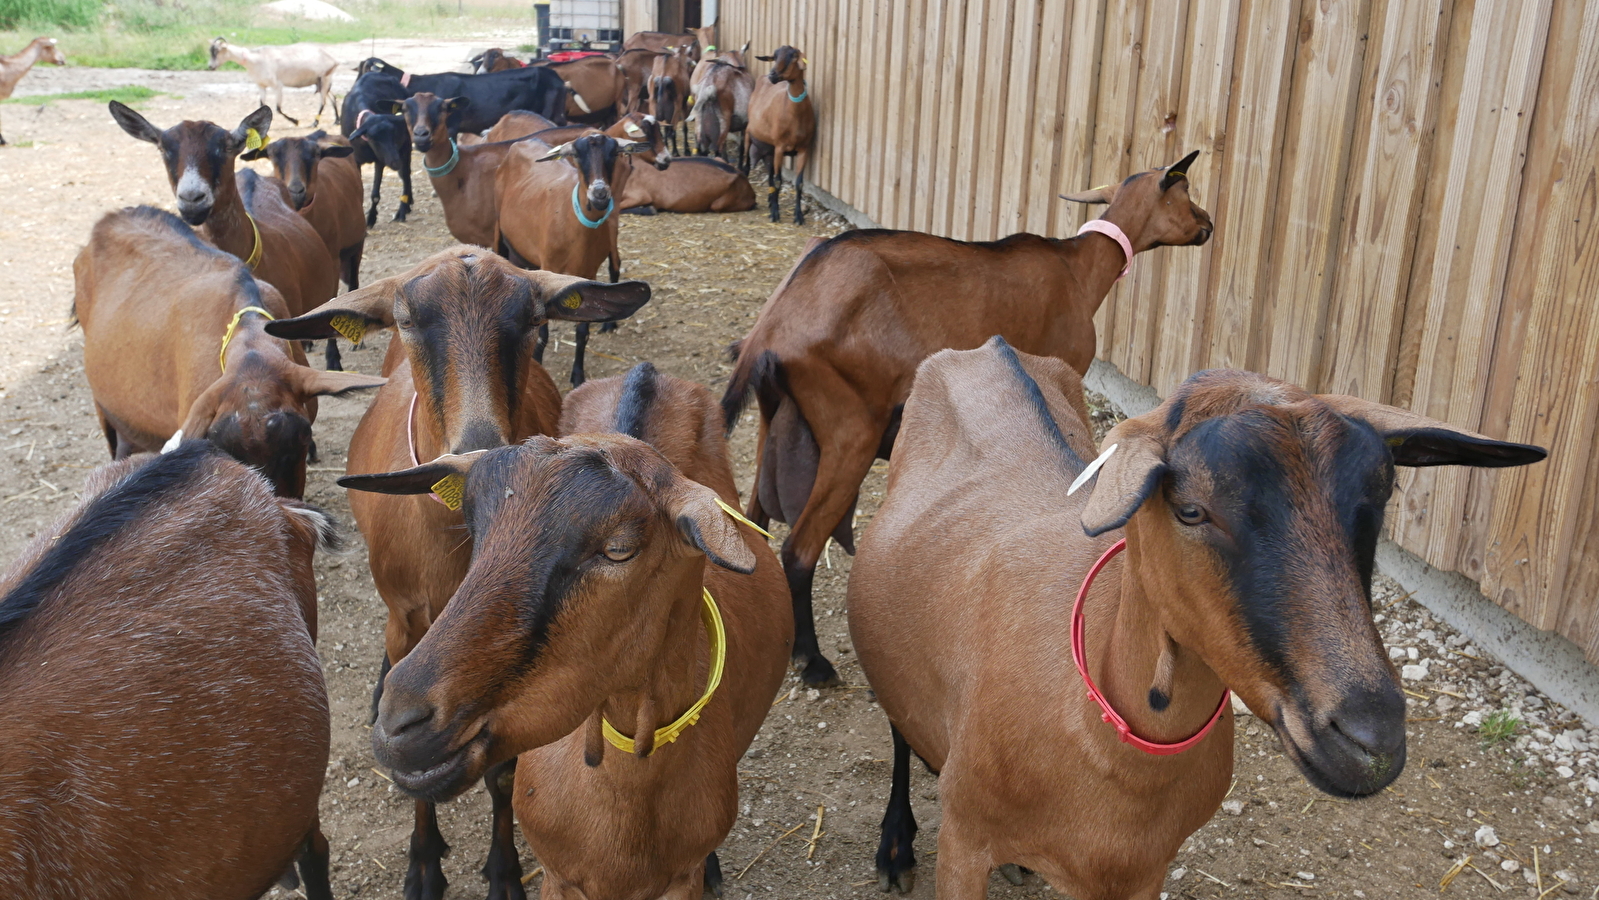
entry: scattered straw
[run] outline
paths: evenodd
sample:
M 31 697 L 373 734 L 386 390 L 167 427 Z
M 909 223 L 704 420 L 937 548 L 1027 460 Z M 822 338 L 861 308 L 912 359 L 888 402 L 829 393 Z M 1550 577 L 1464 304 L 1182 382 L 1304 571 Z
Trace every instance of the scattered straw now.
M 1468 855 L 1455 863 L 1445 874 L 1439 882 L 1439 889 L 1440 893 L 1444 892 L 1460 873 L 1470 864 L 1473 857 Z
M 810 846 L 806 856 L 807 860 L 813 860 L 816 849 L 817 842 L 822 835 L 823 819 L 826 806 L 818 804 L 817 813 L 816 824 L 809 842 Z
M 780 836 L 772 842 L 754 858 L 735 876 L 735 880 L 741 880 L 748 871 L 763 857 L 780 842 L 800 829 L 805 823 L 801 822 Z
M 524 886 L 530 883 L 535 878 L 542 874 L 544 871 L 544 866 L 539 866 L 533 870 L 533 871 L 522 877 L 521 882 Z

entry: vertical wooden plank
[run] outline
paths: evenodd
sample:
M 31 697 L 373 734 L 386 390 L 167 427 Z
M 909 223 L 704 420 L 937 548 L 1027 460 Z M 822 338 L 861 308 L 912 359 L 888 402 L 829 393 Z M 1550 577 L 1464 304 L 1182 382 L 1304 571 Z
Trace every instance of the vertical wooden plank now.
M 1207 202 L 1215 199 L 1221 168 L 1221 152 L 1225 150 L 1227 113 L 1239 26 L 1240 0 L 1198 0 L 1190 6 L 1183 92 L 1176 123 L 1177 140 L 1172 152 L 1177 159 L 1196 149 L 1201 153 L 1188 170 L 1190 198 L 1197 204 L 1208 209 Z M 1162 250 L 1167 270 L 1153 360 L 1152 384 L 1164 397 L 1199 367 L 1203 324 L 1209 305 L 1209 270 L 1214 248 Z
M 1424 165 L 1436 125 L 1437 95 L 1452 4 L 1447 0 L 1389 0 L 1384 7 L 1375 79 L 1365 93 L 1371 110 L 1365 146 L 1356 148 L 1360 173 L 1347 198 L 1345 235 L 1339 255 L 1322 377 L 1317 386 L 1327 391 L 1388 402 L 1425 183 Z
M 1048 234 L 1050 209 L 1064 202 L 1057 199 L 1054 179 L 1056 162 L 1063 151 L 1062 142 L 1068 109 L 1066 71 L 1071 53 L 1072 32 L 1070 26 L 1075 8 L 1089 4 L 1091 0 L 1067 0 L 1063 2 L 1040 3 L 1032 15 L 1037 26 L 1035 60 L 1030 93 L 1031 107 L 1020 111 L 1013 105 L 1007 114 L 1012 129 L 1025 134 L 1028 142 L 1025 169 L 1011 174 L 1022 196 L 1016 206 L 1020 217 L 1008 230 Z
M 1041 116 L 1057 118 L 1062 114 L 1058 104 L 1045 112 L 1039 97 L 1043 82 L 1054 79 L 1060 68 L 1050 70 L 1041 65 L 1044 3 L 1040 0 L 1017 0 L 1011 30 L 1014 59 L 1010 61 L 1001 131 L 1004 147 L 995 175 L 994 193 L 997 198 L 995 217 L 990 227 L 992 237 L 997 238 L 1025 230 L 1028 210 L 1032 204 L 1048 205 L 1050 196 L 1033 197 L 1030 192 L 1035 119 Z M 1006 39 L 1001 35 L 1001 53 L 1007 52 Z
M 1337 248 L 1339 213 L 1347 185 L 1351 133 L 1362 66 L 1369 0 L 1338 0 L 1307 5 L 1300 23 L 1300 45 L 1296 55 L 1294 84 L 1279 192 L 1283 209 L 1278 221 L 1273 258 L 1273 302 L 1265 307 L 1264 331 L 1268 344 L 1256 368 L 1301 385 L 1313 382 L 1321 349 L 1327 303 L 1332 284 L 1331 267 Z
M 935 175 L 933 211 L 928 230 L 938 235 L 951 236 L 958 148 L 958 136 L 963 110 L 960 101 L 964 72 L 960 52 L 964 44 L 968 4 L 981 0 L 948 0 L 941 52 L 940 89 L 941 104 L 934 116 L 941 125 L 937 139 L 948 143 L 941 148 Z
M 1031 0 L 985 0 L 986 31 L 981 65 L 986 69 L 984 89 L 977 110 L 978 131 L 973 183 L 973 220 L 969 230 L 970 240 L 993 240 L 1012 231 L 1000 231 L 999 221 L 1004 200 L 1002 193 L 1007 175 L 1023 171 L 1026 143 L 1012 127 L 1010 97 L 1020 94 L 1030 95 L 1034 62 L 1036 28 L 1030 19 L 1037 5 Z M 1017 169 L 1007 168 L 1012 144 L 1016 145 Z M 1026 120 L 1024 110 L 1016 121 L 1018 125 Z M 1013 78 L 1021 87 L 1012 86 Z
M 1431 270 L 1412 289 L 1412 303 L 1425 299 L 1426 309 L 1411 409 L 1469 428 L 1477 428 L 1486 398 L 1488 366 L 1482 365 L 1484 353 L 1496 331 L 1522 171 L 1531 108 L 1535 98 L 1550 11 L 1548 0 L 1484 2 L 1474 8 L 1467 57 L 1447 172 L 1451 183 L 1444 194 Z M 1392 523 L 1396 540 L 1437 565 L 1453 565 L 1469 481 L 1461 469 L 1441 468 L 1410 471 L 1400 480 L 1401 499 Z
M 907 0 L 875 0 L 877 15 L 872 32 L 875 37 L 870 52 L 872 78 L 870 83 L 871 93 L 867 111 L 870 125 L 869 144 L 863 149 L 869 163 L 868 178 L 868 195 L 871 199 L 869 216 L 875 221 L 883 222 L 886 210 L 885 189 L 890 183 L 888 172 L 892 152 L 887 139 L 889 120 L 897 116 L 889 104 L 888 93 L 895 54 L 893 43 L 898 8 Z
M 942 91 L 944 28 L 951 0 L 927 0 L 925 11 L 926 30 L 922 42 L 923 58 L 922 79 L 920 87 L 921 113 L 917 123 L 915 147 L 916 187 L 909 227 L 914 230 L 933 231 L 934 224 L 940 150 L 945 135 Z
M 955 121 L 956 165 L 953 173 L 951 217 L 946 235 L 965 240 L 974 239 L 974 222 L 977 190 L 977 169 L 984 151 L 982 144 L 989 136 L 971 124 L 978 121 L 989 98 L 988 92 L 992 74 L 985 62 L 985 40 L 989 24 L 987 10 L 991 2 L 1005 2 L 1005 0 L 967 0 L 965 11 L 964 38 L 960 46 L 962 79 Z
M 1227 139 L 1212 211 L 1217 229 L 1210 246 L 1211 267 L 1210 308 L 1202 327 L 1207 366 L 1247 368 L 1259 338 L 1256 328 L 1260 308 L 1266 301 L 1264 290 L 1280 198 L 1277 191 L 1299 23 L 1299 4 L 1257 0 L 1244 0 L 1240 7 L 1240 27 L 1228 104 Z
M 1139 75 L 1134 108 L 1132 150 L 1123 176 L 1174 162 L 1179 158 L 1174 127 L 1181 97 L 1188 8 L 1187 0 L 1148 4 L 1142 39 L 1142 71 Z M 1150 384 L 1155 333 L 1162 320 L 1166 266 L 1170 253 L 1153 253 L 1140 257 L 1120 287 L 1115 308 L 1114 338 L 1104 344 L 1111 360 L 1128 376 L 1141 383 Z
M 1046 193 L 1055 194 L 1076 192 L 1091 187 L 1098 114 L 1101 61 L 1106 33 L 1106 0 L 1076 0 L 1069 16 L 1070 38 L 1064 75 L 1065 121 L 1049 171 Z M 1071 236 L 1094 213 L 1089 207 L 1060 200 L 1051 195 L 1046 220 L 1040 228 L 1042 233 L 1059 236 Z
M 900 196 L 902 151 L 905 145 L 903 130 L 908 108 L 905 79 L 906 71 L 910 68 L 908 39 L 905 34 L 905 22 L 916 15 L 917 0 L 900 0 L 890 3 L 892 22 L 885 35 L 886 42 L 883 105 L 878 115 L 883 123 L 882 140 L 879 151 L 881 193 L 876 221 L 888 227 L 899 227 Z
M 919 182 L 916 166 L 915 128 L 921 117 L 921 90 L 924 78 L 923 64 L 925 49 L 922 45 L 928 21 L 926 0 L 907 0 L 906 14 L 899 19 L 895 39 L 903 64 L 895 68 L 893 74 L 898 88 L 897 101 L 892 101 L 889 115 L 894 125 L 892 144 L 887 149 L 893 163 L 894 199 L 888 218 L 880 222 L 889 228 L 914 229 L 916 198 Z
M 1142 44 L 1145 4 L 1142 0 L 1108 3 L 1106 8 L 1094 129 L 1092 164 L 1090 183 L 1096 185 L 1120 181 L 1130 172 L 1138 78 L 1143 65 Z M 1100 357 L 1120 365 L 1123 357 L 1115 351 L 1123 337 L 1115 331 L 1125 286 L 1124 282 L 1112 290 L 1095 317 Z M 1086 213 L 1089 218 L 1097 217 L 1102 210 L 1092 209 Z
M 822 109 L 818 108 L 818 129 L 826 138 L 827 156 L 825 170 L 827 180 L 820 185 L 837 196 L 842 178 L 842 161 L 844 157 L 841 102 L 844 80 L 847 76 L 842 67 L 842 38 L 840 34 L 840 20 L 844 11 L 843 5 L 848 0 L 826 0 L 826 35 L 824 40 L 825 68 L 832 75 L 830 87 L 833 91 L 824 100 L 819 98 L 818 103 L 825 104 L 827 115 L 825 123 L 820 119 Z
M 1549 462 L 1501 473 L 1501 502 L 1495 504 L 1494 529 L 1500 540 L 1488 552 L 1484 585 L 1501 603 L 1542 629 L 1561 626 L 1595 658 L 1599 658 L 1599 628 L 1592 613 L 1592 595 L 1559 596 L 1559 592 L 1592 577 L 1572 565 L 1573 544 L 1580 542 L 1585 553 L 1592 549 L 1595 521 L 1580 514 L 1584 505 L 1591 509 L 1595 423 L 1599 408 L 1599 312 L 1593 299 L 1599 295 L 1599 241 L 1595 241 L 1595 209 L 1599 188 L 1599 4 L 1588 3 L 1583 10 L 1577 61 L 1561 129 L 1557 174 L 1547 212 L 1550 225 L 1540 252 L 1538 272 L 1509 430 L 1512 438 L 1549 447 Z M 1560 615 L 1567 606 L 1579 608 L 1587 615 Z

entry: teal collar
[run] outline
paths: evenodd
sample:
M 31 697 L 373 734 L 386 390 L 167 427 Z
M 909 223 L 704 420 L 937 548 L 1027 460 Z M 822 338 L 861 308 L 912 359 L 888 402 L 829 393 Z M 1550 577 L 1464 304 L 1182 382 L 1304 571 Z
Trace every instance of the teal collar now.
M 450 158 L 446 164 L 437 168 L 427 166 L 424 160 L 424 168 L 429 177 L 444 177 L 451 173 L 459 161 L 459 146 L 452 136 L 450 143 L 452 152 Z
M 606 222 L 615 208 L 615 199 L 613 195 L 604 214 L 594 221 L 586 217 L 579 199 L 580 184 L 574 186 L 572 197 L 573 210 L 579 222 L 585 227 L 591 229 L 597 228 Z
M 803 92 L 798 96 L 789 95 L 786 86 L 785 89 L 785 95 L 791 102 L 798 103 L 804 100 L 808 97 L 808 85 Z

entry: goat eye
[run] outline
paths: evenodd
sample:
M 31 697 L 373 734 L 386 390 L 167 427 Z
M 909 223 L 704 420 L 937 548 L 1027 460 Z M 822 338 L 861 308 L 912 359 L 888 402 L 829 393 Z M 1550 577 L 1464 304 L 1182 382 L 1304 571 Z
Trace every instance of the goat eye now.
M 639 549 L 639 545 L 634 541 L 619 539 L 614 539 L 606 543 L 603 551 L 605 556 L 613 562 L 624 562 L 634 557 Z
M 1196 504 L 1180 504 L 1176 510 L 1176 516 L 1184 525 L 1196 526 L 1204 523 L 1208 518 L 1204 509 Z

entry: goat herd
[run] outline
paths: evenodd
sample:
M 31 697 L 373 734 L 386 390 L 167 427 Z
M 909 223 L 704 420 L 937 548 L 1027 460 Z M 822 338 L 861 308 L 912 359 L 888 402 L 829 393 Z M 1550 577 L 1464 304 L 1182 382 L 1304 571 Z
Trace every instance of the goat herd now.
M 543 897 L 694 900 L 721 887 L 717 850 L 737 816 L 738 768 L 792 660 L 810 686 L 836 681 L 811 622 L 812 573 L 829 537 L 857 555 L 847 593 L 852 644 L 893 729 L 893 778 L 875 865 L 882 890 L 913 888 L 912 751 L 940 777 L 937 896 L 983 897 L 991 870 L 1027 866 L 1073 897 L 1154 900 L 1180 844 L 1220 806 L 1232 772 L 1231 690 L 1270 726 L 1311 784 L 1339 797 L 1375 793 L 1405 765 L 1404 696 L 1370 617 L 1373 556 L 1396 466 L 1515 466 L 1541 461 L 1543 449 L 1490 439 L 1407 411 L 1238 371 L 1204 371 L 1093 446 L 1081 378 L 1095 353 L 1094 312 L 1140 251 L 1205 244 L 1214 229 L 1184 174 L 1196 156 L 1064 199 L 1107 206 L 1072 239 L 1022 234 L 984 245 L 879 229 L 813 240 L 740 343 L 724 397 L 641 362 L 624 376 L 584 383 L 581 354 L 564 400 L 540 362 L 550 320 L 616 323 L 650 301 L 648 284 L 618 280 L 617 206 L 675 208 L 686 188 L 651 179 L 686 163 L 669 152 L 689 91 L 673 87 L 702 40 L 644 33 L 627 53 L 471 75 L 411 75 L 370 59 L 340 113 L 349 141 L 317 134 L 267 142 L 272 110 L 262 106 L 232 130 L 193 120 L 162 130 L 120 103 L 110 110 L 125 132 L 160 148 L 180 215 L 139 206 L 103 216 L 73 266 L 87 377 L 114 463 L 90 475 L 79 506 L 32 544 L 7 575 L 0 627 L 0 890 L 12 897 L 254 898 L 280 879 L 315 900 L 332 896 L 317 809 L 329 750 L 329 709 L 316 652 L 315 550 L 335 540 L 329 516 L 301 502 L 318 398 L 377 389 L 350 443 L 345 486 L 389 617 L 373 708 L 372 750 L 417 806 L 404 896 L 438 900 L 445 890 L 435 806 L 483 780 L 493 801 L 490 900 L 525 897 L 515 822 L 544 868 Z M 704 150 L 747 123 L 753 155 L 803 166 L 814 123 L 801 52 L 782 46 L 757 86 L 737 54 L 721 54 L 691 83 Z M 357 160 L 408 170 L 411 147 L 421 153 L 457 245 L 397 276 L 359 285 L 364 222 Z M 725 442 L 752 397 L 759 408 L 758 470 L 743 512 Z M 381 378 L 339 372 L 335 343 L 393 329 Z M 875 458 L 891 458 L 886 499 L 856 548 L 852 525 L 859 488 Z M 754 202 L 737 168 L 692 160 L 724 180 L 694 202 L 730 210 Z M 327 340 L 327 372 L 306 365 L 304 342 Z M 762 530 L 773 520 L 791 523 L 778 559 Z M 239 157 L 270 159 L 275 178 L 234 168 Z M 606 131 L 563 121 L 609 114 Z

